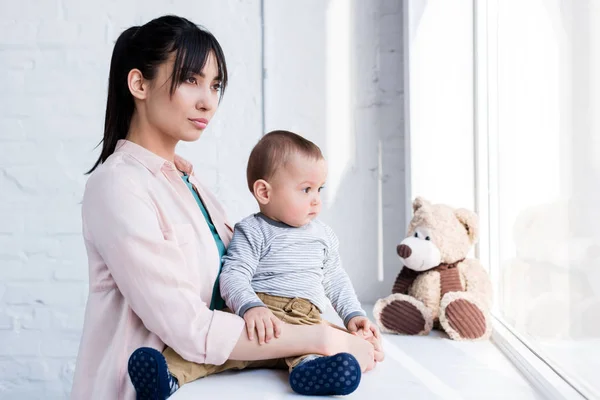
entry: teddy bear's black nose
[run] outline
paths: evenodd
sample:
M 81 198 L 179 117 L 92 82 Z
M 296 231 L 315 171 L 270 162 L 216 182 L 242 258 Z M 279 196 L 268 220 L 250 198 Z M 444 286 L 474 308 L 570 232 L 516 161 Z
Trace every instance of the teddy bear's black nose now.
M 412 251 L 410 247 L 404 244 L 401 244 L 397 246 L 397 252 L 400 257 L 405 259 L 409 257 L 412 253 Z

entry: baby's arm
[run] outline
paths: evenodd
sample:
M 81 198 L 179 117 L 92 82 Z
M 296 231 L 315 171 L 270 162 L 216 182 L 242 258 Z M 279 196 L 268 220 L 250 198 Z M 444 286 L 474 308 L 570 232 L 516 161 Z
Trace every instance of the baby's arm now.
M 328 247 L 326 257 L 324 261 L 323 269 L 324 277 L 323 282 L 325 293 L 331 302 L 334 308 L 344 323 L 344 326 L 348 327 L 351 320 L 356 317 L 366 317 L 366 313 L 362 308 L 360 303 L 356 295 L 349 277 L 343 268 L 339 254 L 339 241 L 333 231 L 328 226 L 326 228 L 328 239 Z
M 235 225 L 233 236 L 226 255 L 223 259 L 223 266 L 220 278 L 220 287 L 221 295 L 230 309 L 245 320 L 249 339 L 252 340 L 256 330 L 260 345 L 267 342 L 274 337 L 278 337 L 281 331 L 281 321 L 275 317 L 272 313 L 258 297 L 251 286 L 251 282 L 259 263 L 263 247 L 264 237 L 260 230 L 243 221 Z
M 329 241 L 329 247 L 327 256 L 324 263 L 324 285 L 326 294 L 338 314 L 349 331 L 370 341 L 373 336 L 377 341 L 380 336 L 377 326 L 367 318 L 356 295 L 350 279 L 342 266 L 339 254 L 339 242 L 334 232 L 328 226 L 327 230 Z

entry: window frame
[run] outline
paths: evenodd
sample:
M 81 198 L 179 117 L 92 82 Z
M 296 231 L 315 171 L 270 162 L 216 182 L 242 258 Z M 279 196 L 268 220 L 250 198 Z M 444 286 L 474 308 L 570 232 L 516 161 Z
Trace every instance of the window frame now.
M 499 307 L 502 294 L 499 289 L 501 283 L 499 246 L 492 244 L 500 242 L 497 233 L 498 219 L 498 161 L 497 156 L 498 140 L 497 39 L 497 10 L 498 0 L 473 0 L 473 51 L 474 91 L 473 95 L 474 117 L 474 131 L 475 203 L 477 212 L 480 218 L 482 237 L 476 249 L 476 255 L 488 269 L 494 290 L 494 305 L 492 310 L 494 322 L 492 340 L 509 359 L 547 399 L 576 399 L 593 398 L 597 395 L 548 359 L 535 345 L 514 329 L 502 318 Z

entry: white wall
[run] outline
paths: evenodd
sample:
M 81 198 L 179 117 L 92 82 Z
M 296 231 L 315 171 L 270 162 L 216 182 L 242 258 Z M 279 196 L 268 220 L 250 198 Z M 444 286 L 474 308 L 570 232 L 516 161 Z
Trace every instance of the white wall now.
M 403 94 L 402 0 L 354 1 L 343 0 L 288 2 L 266 0 L 265 5 L 265 65 L 266 71 L 265 92 L 266 130 L 289 129 L 303 134 L 321 147 L 329 165 L 329 175 L 324 194 L 326 203 L 323 219 L 332 226 L 339 238 L 344 265 L 356 287 L 360 300 L 373 303 L 377 298 L 388 294 L 400 266 L 395 248 L 405 235 L 405 194 Z M 381 196 L 378 192 L 379 145 L 381 141 L 382 182 Z M 382 228 L 377 221 L 378 206 L 382 207 Z M 380 229 L 384 232 L 381 241 L 377 238 Z
M 195 163 L 206 181 L 221 197 L 235 219 L 250 212 L 252 205 L 249 199 L 235 195 L 243 187 L 246 151 L 261 135 L 260 103 L 261 27 L 259 1 L 180 1 L 170 5 L 160 1 L 106 3 L 102 1 L 86 2 L 66 0 L 60 2 L 42 1 L 0 2 L 0 259 L 0 398 L 22 399 L 65 398 L 70 389 L 75 357 L 77 352 L 87 291 L 87 261 L 80 233 L 80 202 L 86 178 L 83 174 L 92 164 L 99 152 L 92 149 L 101 140 L 109 63 L 114 40 L 125 27 L 148 20 L 165 13 L 176 13 L 205 25 L 218 37 L 224 48 L 231 73 L 231 85 L 213 124 L 200 142 L 182 149 L 182 153 Z
M 170 1 L 80 2 L 75 0 L 10 2 L 2 0 L 0 4 L 0 242 L 0 398 L 37 399 L 65 398 L 69 393 L 82 324 L 87 290 L 87 262 L 80 232 L 80 202 L 86 178 L 84 174 L 99 154 L 94 148 L 102 133 L 109 61 L 114 41 L 123 29 L 166 13 L 179 14 L 206 26 L 217 36 L 225 51 L 231 76 L 230 85 L 214 121 L 200 142 L 181 146 L 180 153 L 192 161 L 205 182 L 217 193 L 234 221 L 256 210 L 245 183 L 245 163 L 251 148 L 263 132 L 261 1 Z M 266 129 L 283 128 L 298 130 L 322 146 L 336 173 L 335 196 L 324 216 L 333 226 L 342 240 L 342 256 L 362 298 L 370 300 L 388 293 L 398 267 L 394 249 L 405 229 L 403 215 L 403 157 L 400 1 L 352 2 L 347 11 L 350 21 L 338 19 L 332 23 L 345 24 L 349 37 L 335 39 L 347 47 L 349 87 L 330 82 L 332 70 L 326 55 L 336 45 L 326 41 L 328 18 L 332 19 L 331 2 L 321 1 L 284 2 L 266 0 L 265 5 L 265 93 Z M 385 284 L 377 282 L 376 175 L 378 139 L 383 140 Z M 330 120 L 326 101 L 340 95 L 327 90 L 342 90 L 350 96 L 339 99 L 345 106 L 332 111 L 337 115 L 351 115 L 343 130 L 333 129 L 341 120 Z
M 408 3 L 408 20 L 409 84 L 410 151 L 411 197 L 423 196 L 432 201 L 473 209 L 475 205 L 475 186 L 473 112 L 473 2 L 469 0 L 448 1 L 438 0 L 412 0 Z

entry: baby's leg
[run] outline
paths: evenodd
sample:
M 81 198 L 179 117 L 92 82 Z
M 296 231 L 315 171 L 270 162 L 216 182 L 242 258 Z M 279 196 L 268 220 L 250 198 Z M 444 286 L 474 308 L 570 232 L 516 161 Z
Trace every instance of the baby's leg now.
M 185 360 L 171 348 L 167 347 L 163 353 L 168 366 L 169 371 L 177 380 L 180 387 L 188 383 L 207 376 L 220 373 L 229 370 L 238 370 L 245 369 L 254 362 L 250 361 L 228 360 L 223 364 L 221 365 L 203 364 L 199 364 Z
M 201 364 L 194 363 L 184 359 L 172 349 L 168 347 L 161 353 L 155 349 L 142 347 L 133 352 L 128 363 L 128 372 L 139 398 L 166 399 L 178 389 L 185 384 L 201 378 L 228 370 L 236 369 L 240 370 L 249 367 L 257 368 L 262 367 L 266 368 L 275 363 L 273 360 L 259 361 L 244 361 L 228 360 L 223 365 Z M 222 311 L 231 312 L 226 309 Z
M 361 369 L 357 360 L 351 355 L 347 353 L 340 353 L 333 356 L 323 356 L 314 354 L 285 358 L 290 371 L 290 385 L 295 392 L 305 395 L 346 395 L 351 393 L 359 386 L 361 375 Z M 289 299 L 261 294 L 257 294 L 274 315 L 286 323 L 298 325 L 311 325 L 325 323 L 321 318 L 319 310 L 307 300 L 295 298 Z M 345 329 L 335 326 L 339 329 Z
M 236 369 L 240 370 L 249 367 L 260 367 L 269 361 L 242 361 L 228 360 L 223 365 L 201 364 L 194 363 L 184 359 L 172 349 L 167 347 L 162 354 L 155 349 L 143 347 L 133 352 L 128 363 L 128 371 L 133 385 L 139 398 L 166 399 L 185 384 L 201 378 L 228 370 Z

